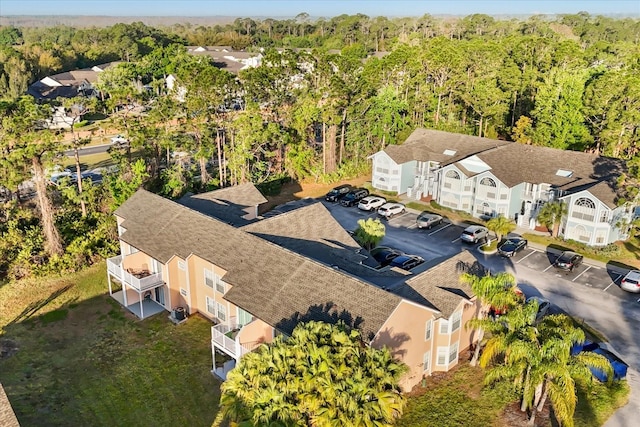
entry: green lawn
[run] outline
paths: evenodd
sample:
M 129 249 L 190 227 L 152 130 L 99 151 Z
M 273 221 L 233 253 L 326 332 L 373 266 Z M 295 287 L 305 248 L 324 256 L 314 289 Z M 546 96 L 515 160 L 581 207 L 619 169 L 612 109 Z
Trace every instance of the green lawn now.
M 142 321 L 125 312 L 121 306 L 107 295 L 105 264 L 101 263 L 87 271 L 71 278 L 52 281 L 45 280 L 6 284 L 0 287 L 0 346 L 16 354 L 0 359 L 0 378 L 22 426 L 138 426 L 167 425 L 210 426 L 215 416 L 219 399 L 219 384 L 210 373 L 211 365 L 210 322 L 196 315 L 180 326 L 173 325 L 163 313 Z

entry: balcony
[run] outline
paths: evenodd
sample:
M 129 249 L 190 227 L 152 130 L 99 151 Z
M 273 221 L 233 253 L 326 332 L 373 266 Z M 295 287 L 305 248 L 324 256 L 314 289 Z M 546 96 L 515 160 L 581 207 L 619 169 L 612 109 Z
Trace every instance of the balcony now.
M 107 259 L 107 267 L 108 273 L 114 277 L 122 283 L 127 285 L 135 289 L 140 292 L 152 289 L 163 283 L 162 272 L 152 273 L 147 270 L 139 269 L 131 269 L 125 270 L 122 265 L 122 255 Z
M 238 334 L 242 326 L 235 323 L 230 324 L 220 324 L 212 326 L 212 345 L 237 360 L 241 358 L 245 354 L 251 352 L 257 345 L 252 348 L 242 345 L 238 338 Z

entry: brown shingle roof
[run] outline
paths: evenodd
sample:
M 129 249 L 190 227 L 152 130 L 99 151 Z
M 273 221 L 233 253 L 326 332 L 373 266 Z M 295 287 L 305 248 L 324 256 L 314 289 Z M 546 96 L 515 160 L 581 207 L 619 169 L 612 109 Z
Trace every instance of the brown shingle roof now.
M 255 216 L 256 208 L 259 205 L 268 201 L 252 183 L 247 183 L 198 194 L 188 194 L 179 199 L 178 203 L 205 214 L 235 225 L 244 225 L 247 221 L 243 218 L 248 215 L 251 217 Z
M 19 424 L 14 412 L 3 387 L 0 383 L 0 426 L 5 427 L 19 427 Z
M 447 132 L 422 128 L 418 128 L 412 133 L 402 145 L 390 145 L 384 151 L 398 164 L 402 164 L 412 160 L 425 161 L 434 161 L 444 165 L 452 163 L 467 157 L 495 147 L 510 144 L 509 142 Z M 444 154 L 445 150 L 455 151 L 455 154 L 451 155 Z
M 290 332 L 298 321 L 308 319 L 329 320 L 338 318 L 351 319 L 351 324 L 358 327 L 366 338 L 376 333 L 400 301 L 399 297 L 262 239 L 144 190 L 139 190 L 116 210 L 116 215 L 124 218 L 123 227 L 127 230 L 122 234 L 121 239 L 165 264 L 174 254 L 184 258 L 193 254 L 214 263 L 227 271 L 223 279 L 233 286 L 225 298 L 253 315 L 286 332 Z
M 409 279 L 401 287 L 394 290 L 397 295 L 422 305 L 438 310 L 444 318 L 449 318 L 462 301 L 467 301 L 475 296 L 469 285 L 460 282 L 460 275 L 467 272 L 481 276 L 487 272 L 482 265 L 473 257 L 469 251 L 464 251 L 442 262 L 420 274 Z
M 604 181 L 610 182 L 626 170 L 624 161 L 589 153 L 512 143 L 477 155 L 479 158 L 489 165 L 493 174 L 510 188 L 522 182 L 535 183 L 546 183 L 572 193 Z M 603 186 L 597 186 L 598 198 L 609 205 L 614 206 L 615 193 L 613 184 L 608 184 Z M 572 172 L 572 176 L 566 177 L 560 176 L 556 174 L 561 169 Z

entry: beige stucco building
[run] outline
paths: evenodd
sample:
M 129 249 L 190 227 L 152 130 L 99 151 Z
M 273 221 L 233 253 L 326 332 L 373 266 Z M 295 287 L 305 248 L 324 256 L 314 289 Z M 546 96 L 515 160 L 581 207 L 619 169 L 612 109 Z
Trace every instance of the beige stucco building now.
M 110 294 L 141 319 L 165 310 L 174 321 L 180 321 L 183 313 L 190 315 L 198 313 L 212 321 L 212 353 L 220 352 L 229 356 L 228 361 L 219 366 L 214 359 L 212 371 L 222 379 L 243 355 L 280 334 L 289 334 L 298 323 L 311 320 L 334 322 L 341 320 L 360 331 L 365 342 L 376 348 L 388 347 L 396 358 L 408 365 L 409 371 L 402 380 L 402 389 L 409 390 L 432 372 L 449 370 L 458 363 L 460 354 L 473 343 L 473 332 L 464 328 L 465 322 L 477 314 L 478 305 L 470 288 L 458 280 L 462 273 L 487 274 L 470 252 L 465 251 L 416 275 L 391 270 L 375 271 L 361 263 L 366 258 L 355 241 L 334 219 L 320 202 L 268 219 L 258 219 L 249 207 L 262 203 L 261 196 L 244 187 L 246 202 L 232 204 L 243 206 L 243 220 L 224 220 L 142 190 L 137 192 L 116 211 L 122 254 L 107 261 Z M 361 273 L 386 275 L 395 285 L 386 290 L 367 281 Z

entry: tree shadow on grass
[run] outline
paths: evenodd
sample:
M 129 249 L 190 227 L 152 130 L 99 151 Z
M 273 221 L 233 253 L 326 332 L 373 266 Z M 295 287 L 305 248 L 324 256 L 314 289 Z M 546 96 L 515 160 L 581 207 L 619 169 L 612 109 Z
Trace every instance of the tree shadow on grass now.
M 33 302 L 26 307 L 21 313 L 17 315 L 14 319 L 7 323 L 7 327 L 8 326 L 21 321 L 27 320 L 41 309 L 71 288 L 73 285 L 68 285 L 64 287 L 57 290 L 52 293 L 46 298 L 41 299 Z

